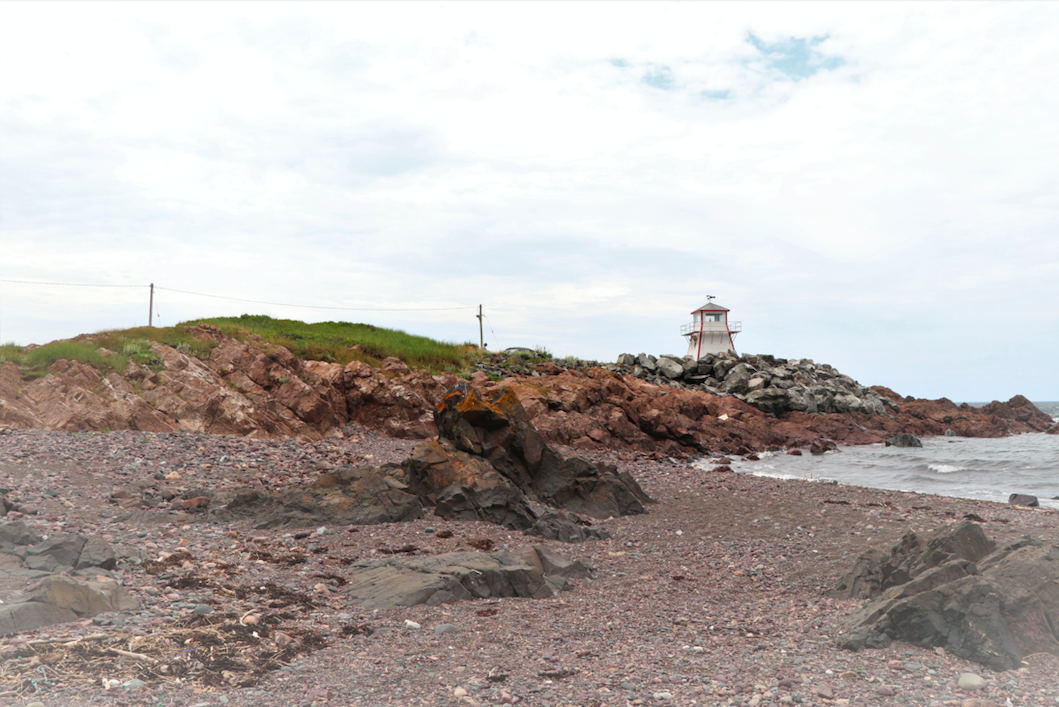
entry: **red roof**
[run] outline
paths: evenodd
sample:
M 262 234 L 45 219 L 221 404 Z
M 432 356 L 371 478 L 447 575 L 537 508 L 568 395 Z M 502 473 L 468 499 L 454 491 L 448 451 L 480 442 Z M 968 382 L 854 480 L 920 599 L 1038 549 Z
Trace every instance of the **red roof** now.
M 726 312 L 731 310 L 715 303 L 710 302 L 697 309 L 692 311 L 692 314 L 702 311 L 722 311 Z

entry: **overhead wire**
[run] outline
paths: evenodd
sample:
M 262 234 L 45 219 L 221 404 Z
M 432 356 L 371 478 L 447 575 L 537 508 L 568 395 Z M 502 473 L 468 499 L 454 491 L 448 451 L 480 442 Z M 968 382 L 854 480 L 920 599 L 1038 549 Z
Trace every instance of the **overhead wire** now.
M 473 309 L 476 307 L 468 306 L 430 308 L 375 308 L 353 307 L 341 307 L 294 304 L 263 301 L 208 294 L 158 286 L 155 286 L 155 290 L 161 290 L 214 298 L 251 303 L 302 308 L 350 311 L 448 311 L 468 309 Z
M 485 318 L 486 322 L 489 327 L 492 334 L 497 347 L 497 351 L 500 351 L 499 342 L 489 320 L 487 315 L 483 311 L 483 315 Z
M 145 288 L 150 286 L 146 284 L 142 285 L 123 285 L 109 284 L 87 283 L 68 283 L 54 282 L 32 281 L 5 279 L 0 279 L 0 282 L 20 284 L 48 285 L 53 286 L 88 287 L 130 288 Z
M 343 307 L 273 302 L 203 293 L 155 285 L 153 289 L 158 290 L 204 297 L 249 303 L 309 309 L 348 311 L 412 312 L 421 311 L 450 311 L 475 309 L 474 306 L 399 308 L 369 307 Z M 4 283 L 59 286 L 84 287 L 137 288 L 147 288 L 151 285 L 122 285 L 87 283 L 70 283 L 0 279 Z

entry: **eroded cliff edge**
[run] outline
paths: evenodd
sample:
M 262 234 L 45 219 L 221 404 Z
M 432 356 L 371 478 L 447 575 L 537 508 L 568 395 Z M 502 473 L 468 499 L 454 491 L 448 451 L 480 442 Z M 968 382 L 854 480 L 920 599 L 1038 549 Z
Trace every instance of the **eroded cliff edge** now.
M 810 446 L 827 439 L 845 445 L 880 442 L 902 431 L 922 436 L 949 434 L 972 437 L 994 437 L 1027 432 L 1056 432 L 1054 421 L 1021 396 L 978 409 L 948 401 L 905 398 L 882 386 L 865 388 L 828 367 L 802 362 L 778 364 L 767 357 L 743 357 L 710 367 L 718 392 L 662 376 L 649 376 L 621 365 L 595 366 L 543 363 L 494 381 L 504 368 L 475 373 L 474 384 L 484 390 L 503 385 L 511 387 L 546 441 L 586 449 L 620 448 L 660 455 L 748 452 Z M 0 426 L 76 431 L 92 430 L 189 431 L 262 437 L 295 436 L 309 441 L 337 434 L 352 422 L 395 437 L 421 439 L 437 435 L 432 410 L 459 378 L 412 370 L 393 357 L 374 368 L 357 360 L 346 365 L 297 359 L 291 352 L 252 335 L 237 341 L 210 325 L 189 326 L 189 333 L 216 343 L 207 359 L 155 342 L 150 347 L 156 364 L 146 368 L 132 363 L 122 372 L 103 373 L 78 362 L 58 360 L 41 379 L 23 380 L 18 367 L 8 361 L 0 370 Z M 766 403 L 783 395 L 784 370 L 790 370 L 789 380 L 826 378 L 836 390 L 824 395 L 832 400 L 868 400 L 866 405 L 828 405 L 826 414 Z M 755 390 L 729 393 L 744 385 Z

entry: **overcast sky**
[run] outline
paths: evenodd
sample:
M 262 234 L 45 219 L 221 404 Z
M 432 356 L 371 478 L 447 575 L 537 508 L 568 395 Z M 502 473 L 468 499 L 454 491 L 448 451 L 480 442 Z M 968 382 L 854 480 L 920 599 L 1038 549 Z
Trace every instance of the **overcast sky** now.
M 1035 400 L 1059 400 L 1059 5 L 1052 3 L 428 3 L 0 3 L 0 279 L 157 287 L 155 325 L 248 312 L 309 321 L 361 321 L 459 342 L 478 340 L 475 305 L 485 306 L 488 347 L 544 346 L 557 355 L 612 360 L 621 352 L 686 353 L 680 327 L 711 294 L 743 325 L 738 350 L 828 362 L 867 385 L 885 384 L 904 394 L 974 401 L 1024 394 Z M 148 288 L 73 288 L 0 282 L 0 341 L 27 344 L 147 323 Z M 342 311 L 210 299 L 173 290 L 288 304 L 385 310 L 468 307 L 449 311 Z

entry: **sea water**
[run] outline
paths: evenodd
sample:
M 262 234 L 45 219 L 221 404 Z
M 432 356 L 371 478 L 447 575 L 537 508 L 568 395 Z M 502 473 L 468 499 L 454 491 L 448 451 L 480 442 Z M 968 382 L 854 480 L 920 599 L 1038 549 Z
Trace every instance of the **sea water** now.
M 881 444 L 846 447 L 821 455 L 788 455 L 784 453 L 764 453 L 758 462 L 735 460 L 731 466 L 735 472 L 778 478 L 829 481 L 862 486 L 983 500 L 1006 502 L 1011 493 L 1037 495 L 1041 507 L 1059 508 L 1059 435 L 1033 433 L 1000 438 L 933 437 L 922 439 L 922 448 L 887 447 Z M 1055 418 L 1059 418 L 1059 402 L 1038 402 L 1035 406 Z M 715 466 L 705 460 L 696 464 L 705 469 Z

